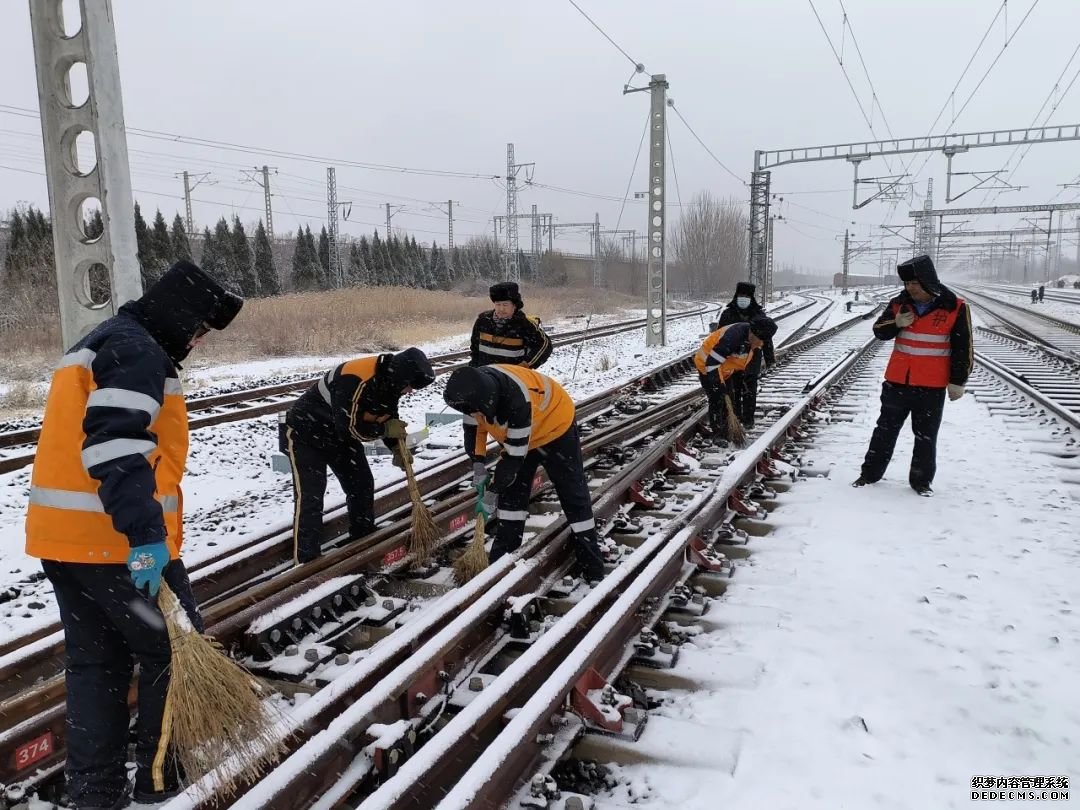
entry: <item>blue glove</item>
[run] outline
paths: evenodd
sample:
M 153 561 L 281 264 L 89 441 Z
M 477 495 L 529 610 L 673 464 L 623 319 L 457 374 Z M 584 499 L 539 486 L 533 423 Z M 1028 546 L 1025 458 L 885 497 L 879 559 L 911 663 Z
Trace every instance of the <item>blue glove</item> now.
M 490 520 L 494 515 L 497 508 L 498 495 L 488 490 L 486 484 L 486 480 L 477 486 L 477 496 L 476 513 L 484 515 L 485 520 Z
M 166 543 L 162 541 L 134 547 L 130 552 L 127 564 L 136 589 L 140 591 L 148 585 L 150 597 L 156 597 L 159 591 L 163 572 L 170 560 L 170 554 Z

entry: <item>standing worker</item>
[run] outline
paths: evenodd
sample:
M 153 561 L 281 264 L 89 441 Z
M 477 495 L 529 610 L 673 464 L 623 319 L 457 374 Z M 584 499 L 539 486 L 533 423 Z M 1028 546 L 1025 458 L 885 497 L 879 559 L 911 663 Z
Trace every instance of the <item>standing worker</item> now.
M 897 271 L 906 288 L 889 305 L 873 327 L 874 335 L 882 340 L 896 339 L 882 386 L 880 415 L 855 487 L 876 483 L 882 478 L 891 459 L 898 435 L 907 417 L 911 416 L 914 447 L 908 482 L 919 495 L 930 497 L 936 470 L 936 443 L 947 391 L 950 401 L 961 399 L 972 367 L 974 354 L 969 309 L 964 301 L 939 282 L 932 260 L 925 254 L 899 264 Z
M 130 716 L 127 699 L 134 661 L 139 663 L 135 801 L 157 802 L 178 792 L 179 769 L 170 750 L 171 709 L 167 702 L 171 657 L 170 639 L 156 599 L 162 578 L 170 585 L 199 631 L 202 625 L 180 556 L 182 525 L 180 484 L 188 451 L 188 416 L 177 372 L 181 362 L 209 331 L 225 329 L 244 304 L 194 264 L 182 260 L 173 266 L 140 299 L 123 304 L 116 315 L 95 328 L 64 355 L 51 381 L 33 470 L 26 526 L 26 553 L 42 560 L 42 566 L 53 587 L 65 635 L 67 791 L 76 809 L 126 807 L 130 789 L 126 768 Z
M 539 318 L 527 316 L 523 309 L 523 303 L 517 282 L 501 282 L 489 287 L 490 298 L 494 305 L 493 309 L 481 313 L 477 318 L 472 331 L 470 348 L 471 352 L 470 366 L 477 367 L 495 364 L 519 365 L 535 369 L 541 366 L 550 356 L 552 349 L 551 342 L 542 328 Z
M 777 329 L 776 322 L 764 315 L 759 315 L 749 322 L 738 322 L 720 327 L 705 339 L 694 359 L 699 375 L 699 381 L 708 399 L 710 423 L 715 436 L 723 440 L 729 439 L 726 420 L 727 406 L 726 397 L 732 394 L 732 379 L 740 372 L 752 367 L 756 354 L 763 351 L 766 345 L 771 345 L 771 340 Z M 756 375 L 754 375 L 754 390 L 748 419 L 741 414 L 733 396 L 732 401 L 736 416 L 745 427 L 753 426 L 754 409 L 756 405 Z
M 402 466 L 399 441 L 405 441 L 408 427 L 399 417 L 398 408 L 400 397 L 431 384 L 436 377 L 427 356 L 417 347 L 399 353 L 364 357 L 342 363 L 322 376 L 287 410 L 282 450 L 290 457 L 294 487 L 294 559 L 299 565 L 320 557 L 323 528 L 323 504 L 329 467 L 337 477 L 346 496 L 350 539 L 357 539 L 374 531 L 374 482 L 362 443 L 380 438 L 394 453 L 394 465 Z
M 1045 285 L 1040 285 L 1038 289 L 1038 302 L 1040 303 L 1044 302 L 1045 292 Z
M 443 397 L 448 406 L 464 414 L 466 449 L 474 461 L 474 486 L 488 479 L 484 462 L 489 435 L 502 445 L 503 451 L 485 490 L 497 496 L 497 527 L 490 557 L 492 562 L 521 546 L 534 475 L 541 464 L 556 491 L 570 528 L 580 574 L 588 581 L 599 581 L 604 573 L 588 486 L 584 472 L 574 403 L 558 382 L 538 372 L 512 365 L 493 365 L 480 368 L 463 368 L 451 373 Z
M 1031 291 L 1031 303 L 1038 303 L 1038 291 L 1034 287 Z
M 775 365 L 775 353 L 771 335 L 764 339 L 760 350 L 754 352 L 745 370 L 734 372 L 728 382 L 728 388 L 737 416 L 748 430 L 754 426 L 759 377 L 763 366 L 767 369 Z M 721 312 L 718 324 L 721 327 L 737 323 L 748 323 L 757 318 L 765 316 L 765 311 L 755 298 L 756 285 L 748 282 L 738 282 L 732 301 Z

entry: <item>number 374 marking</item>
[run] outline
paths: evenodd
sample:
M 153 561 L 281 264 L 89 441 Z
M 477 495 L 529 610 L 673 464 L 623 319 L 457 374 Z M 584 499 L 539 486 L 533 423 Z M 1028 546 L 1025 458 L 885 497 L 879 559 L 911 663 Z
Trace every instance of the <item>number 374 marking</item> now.
M 54 750 L 54 739 L 51 731 L 18 747 L 13 756 L 16 770 L 21 770 L 52 754 Z

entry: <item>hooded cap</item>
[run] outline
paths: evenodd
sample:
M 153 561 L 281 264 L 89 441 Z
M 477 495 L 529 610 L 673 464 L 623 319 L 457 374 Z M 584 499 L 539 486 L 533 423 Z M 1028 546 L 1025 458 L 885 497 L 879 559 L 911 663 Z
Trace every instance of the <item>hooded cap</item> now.
M 756 290 L 756 285 L 749 282 L 738 282 L 735 289 L 734 297 L 746 296 L 752 299 L 754 297 Z
M 920 255 L 897 265 L 897 271 L 901 280 L 905 282 L 917 279 L 926 292 L 932 295 L 938 295 L 941 291 L 941 285 L 931 258 L 927 255 Z
M 493 285 L 489 289 L 489 297 L 492 302 L 508 301 L 514 303 L 518 309 L 523 309 L 523 301 L 521 297 L 517 282 L 501 282 Z
M 495 380 L 487 373 L 478 368 L 466 367 L 454 371 L 449 378 L 444 391 L 444 400 L 448 406 L 464 414 L 479 412 L 489 419 L 494 418 L 498 388 Z
M 389 364 L 389 373 L 396 389 L 400 391 L 407 387 L 419 390 L 429 385 L 435 380 L 435 374 L 430 362 L 426 356 L 420 349 L 414 347 L 405 350 L 393 356 Z
M 778 329 L 777 324 L 772 319 L 762 315 L 757 317 L 750 321 L 750 332 L 764 341 L 771 339 Z
M 226 289 L 202 269 L 190 262 L 181 260 L 164 273 L 136 303 L 134 309 L 143 325 L 176 364 L 182 361 L 189 352 L 188 344 L 204 324 L 215 330 L 221 330 L 227 327 L 241 310 L 244 300 Z

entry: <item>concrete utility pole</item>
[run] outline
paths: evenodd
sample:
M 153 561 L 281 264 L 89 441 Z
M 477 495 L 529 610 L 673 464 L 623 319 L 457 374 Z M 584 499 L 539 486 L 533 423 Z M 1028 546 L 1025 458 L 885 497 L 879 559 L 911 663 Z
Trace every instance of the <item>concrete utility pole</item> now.
M 389 242 L 391 238 L 391 204 L 387 202 L 386 207 L 386 240 Z
M 134 211 L 113 15 L 111 0 L 84 0 L 79 4 L 82 19 L 76 35 L 66 37 L 61 2 L 30 2 L 30 12 L 46 173 L 52 223 L 63 348 L 73 345 L 94 327 L 114 314 L 120 305 L 143 294 L 134 231 Z M 84 217 L 89 212 L 88 201 L 99 204 L 105 231 L 93 241 L 85 235 Z M 80 63 L 84 64 L 89 93 L 86 102 L 72 97 L 69 70 Z M 81 165 L 76 147 L 77 137 L 86 132 L 94 137 L 95 165 Z M 108 278 L 110 296 L 104 301 L 91 294 L 91 276 Z
M 846 295 L 848 293 L 849 279 L 849 230 L 845 229 L 842 267 L 843 277 L 843 281 L 842 294 Z
M 186 232 L 190 239 L 194 234 L 193 216 L 192 209 L 191 192 L 208 179 L 211 173 L 207 172 L 196 175 L 191 175 L 186 169 L 182 174 L 184 187 L 185 207 L 185 224 Z M 196 178 L 194 184 L 191 184 L 192 177 Z
M 664 74 L 654 74 L 649 82 L 650 102 L 649 136 L 650 148 L 649 175 L 649 204 L 647 230 L 646 310 L 646 346 L 666 345 L 666 232 L 665 209 L 666 183 L 666 115 L 668 83 Z M 646 88 L 625 88 L 623 93 L 640 92 Z
M 448 199 L 448 251 L 452 254 L 454 247 L 453 220 L 453 201 Z M 452 259 L 448 259 L 448 265 L 452 267 Z
M 266 223 L 266 228 L 268 239 L 272 242 L 274 238 L 273 213 L 269 175 L 270 166 L 262 165 L 262 185 L 264 192 L 264 200 Z
M 599 215 L 597 211 L 594 216 L 593 237 L 594 253 L 593 276 L 593 284 L 594 288 L 599 288 L 603 286 L 602 244 L 601 243 Z

